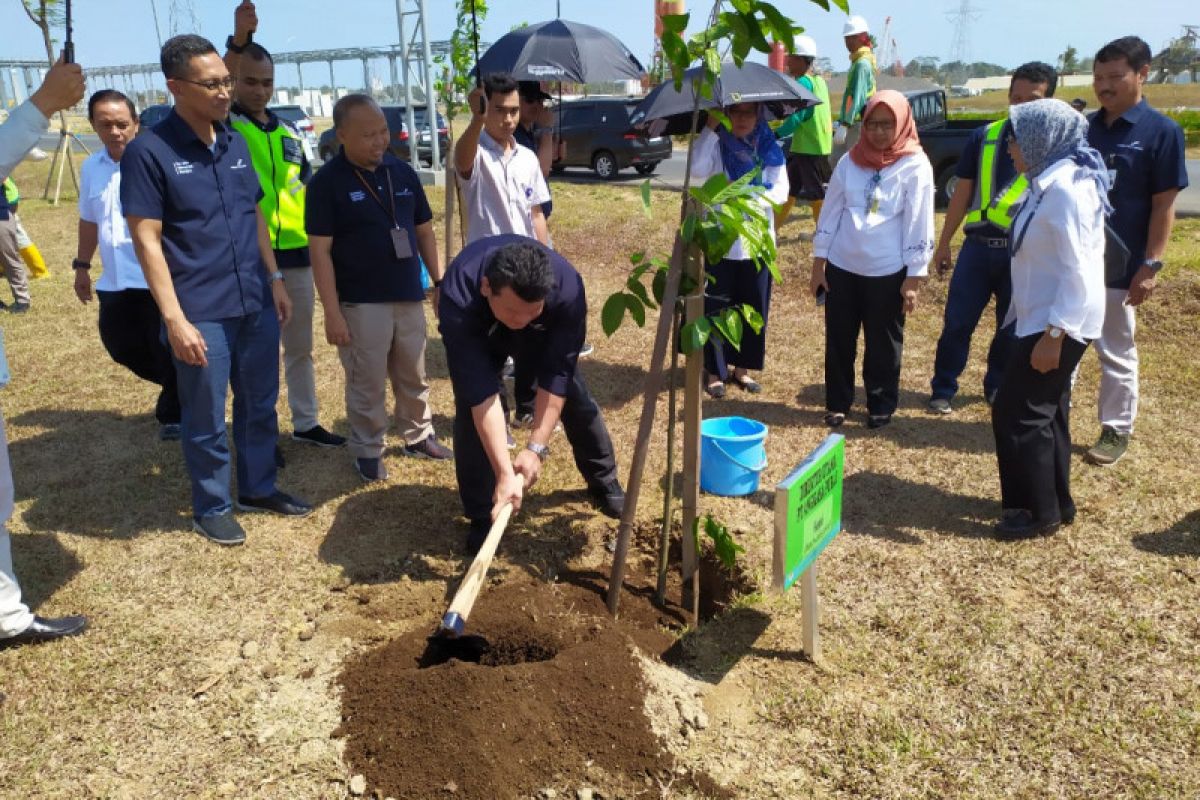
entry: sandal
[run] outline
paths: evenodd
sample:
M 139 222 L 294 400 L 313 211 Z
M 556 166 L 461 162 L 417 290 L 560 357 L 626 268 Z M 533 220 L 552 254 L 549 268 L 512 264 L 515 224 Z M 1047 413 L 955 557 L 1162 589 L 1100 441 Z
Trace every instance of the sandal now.
M 734 377 L 734 383 L 741 389 L 751 394 L 758 394 L 763 390 L 760 384 L 748 376 Z
M 824 417 L 824 424 L 829 427 L 834 428 L 839 427 L 845 422 L 845 414 L 836 412 L 827 412 Z
M 716 383 L 705 385 L 704 390 L 709 396 L 715 399 L 720 399 L 725 397 L 726 391 L 726 387 L 724 383 Z

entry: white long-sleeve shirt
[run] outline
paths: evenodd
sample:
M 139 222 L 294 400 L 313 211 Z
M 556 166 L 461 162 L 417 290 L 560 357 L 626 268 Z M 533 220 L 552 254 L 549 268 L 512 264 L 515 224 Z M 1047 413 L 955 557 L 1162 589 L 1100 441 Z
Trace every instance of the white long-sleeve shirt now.
M 49 121 L 33 103 L 27 100 L 11 112 L 8 118 L 0 127 L 0 180 L 7 178 L 29 150 L 35 145 L 42 134 L 48 129 Z
M 694 148 L 690 173 L 693 185 L 700 185 L 714 175 L 725 171 L 721 156 L 719 138 L 715 131 L 707 128 L 697 136 Z M 761 179 L 765 190 L 760 201 L 769 224 L 772 241 L 775 237 L 773 205 L 781 205 L 787 201 L 789 192 L 789 184 L 785 165 L 778 166 L 764 166 Z M 748 258 L 743 240 L 739 237 L 725 257 L 731 260 L 744 260 Z
M 841 269 L 864 277 L 879 277 L 891 275 L 905 268 L 909 277 L 926 276 L 934 248 L 934 177 L 930 163 L 923 152 L 906 156 L 879 171 L 859 166 L 846 154 L 839 161 L 831 177 L 813 241 L 814 256 L 822 258 Z
M 130 233 L 120 203 L 120 165 L 102 148 L 84 161 L 81 169 L 80 194 L 78 207 L 80 220 L 97 225 L 99 253 L 104 270 L 95 284 L 95 290 L 115 292 L 131 289 L 148 289 L 147 284 L 135 251 Z
M 1014 244 L 1019 240 L 1020 244 L 1010 263 L 1013 288 L 1008 321 L 1016 319 L 1016 336 L 1023 337 L 1043 331 L 1049 326 L 1057 327 L 1076 340 L 1087 341 L 1100 337 L 1106 306 L 1104 267 L 1105 236 L 1103 211 L 1095 181 L 1077 178 L 1080 168 L 1067 158 L 1052 165 L 1031 182 L 1029 196 L 1014 221 L 1010 235 Z

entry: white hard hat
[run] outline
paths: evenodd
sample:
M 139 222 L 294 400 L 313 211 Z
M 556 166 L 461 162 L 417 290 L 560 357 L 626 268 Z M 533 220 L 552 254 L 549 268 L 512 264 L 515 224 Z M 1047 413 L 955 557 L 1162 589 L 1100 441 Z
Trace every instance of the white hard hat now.
M 865 33 L 869 33 L 869 27 L 867 21 L 861 16 L 855 15 L 850 17 L 846 22 L 843 29 L 843 37 Z
M 799 35 L 794 37 L 794 46 L 793 55 L 816 58 L 818 54 L 815 41 L 812 37 L 805 35 Z

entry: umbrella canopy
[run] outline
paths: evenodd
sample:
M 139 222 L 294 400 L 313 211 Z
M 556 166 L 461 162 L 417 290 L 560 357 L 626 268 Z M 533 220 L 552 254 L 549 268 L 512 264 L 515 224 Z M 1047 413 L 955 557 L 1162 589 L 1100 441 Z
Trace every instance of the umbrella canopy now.
M 558 19 L 534 24 L 512 31 L 499 39 L 484 53 L 476 67 L 476 74 L 481 75 L 497 72 L 508 72 L 517 80 L 587 83 L 638 80 L 646 73 L 640 62 L 615 36 L 599 28 L 571 21 Z
M 765 104 L 768 119 L 782 119 L 799 110 L 819 104 L 820 100 L 791 77 L 758 63 L 745 62 L 739 67 L 729 61 L 721 65 L 721 73 L 715 84 L 712 99 L 700 98 L 699 130 L 703 128 L 707 115 L 703 110 L 746 102 L 756 102 Z M 640 103 L 631 116 L 634 127 L 647 127 L 652 135 L 677 135 L 691 132 L 692 110 L 695 105 L 697 81 L 703 76 L 703 67 L 696 67 L 686 71 L 681 90 L 676 91 L 673 82 L 668 81 L 658 86 Z

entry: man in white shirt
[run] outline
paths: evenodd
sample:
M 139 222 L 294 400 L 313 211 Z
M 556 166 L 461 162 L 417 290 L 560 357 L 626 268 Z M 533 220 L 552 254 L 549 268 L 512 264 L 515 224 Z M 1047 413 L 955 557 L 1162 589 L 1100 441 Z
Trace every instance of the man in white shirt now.
M 99 301 L 99 328 L 101 340 L 112 359 L 141 378 L 161 386 L 155 412 L 161 441 L 172 441 L 180 439 L 180 409 L 175 372 L 169 352 L 161 337 L 162 321 L 137 258 L 120 203 L 120 161 L 126 147 L 139 131 L 135 106 L 126 95 L 110 88 L 93 93 L 88 102 L 88 119 L 105 148 L 86 159 L 81 170 L 77 256 L 73 262 L 75 294 L 84 305 L 93 299 L 93 287 Z M 94 286 L 90 272 L 92 258 L 98 247 L 104 272 Z
M 82 633 L 88 624 L 86 618 L 80 615 L 51 619 L 35 616 L 22 601 L 20 588 L 13 570 L 10 537 L 6 524 L 13 511 L 14 490 L 3 419 L 0 415 L 0 648 L 42 642 Z M 42 85 L 27 101 L 16 108 L 0 128 L 0 179 L 6 177 L 48 128 L 50 115 L 76 104 L 84 94 L 84 82 L 80 65 L 63 63 L 61 59 L 49 71 Z M 8 382 L 8 369 L 0 337 L 0 387 Z
M 454 161 L 458 181 L 463 189 L 467 221 L 466 245 L 489 236 L 509 233 L 527 236 L 549 245 L 549 237 L 541 205 L 551 198 L 537 157 L 531 150 L 519 146 L 514 136 L 520 113 L 519 85 L 509 74 L 490 74 L 468 97 L 473 118 L 455 146 Z

